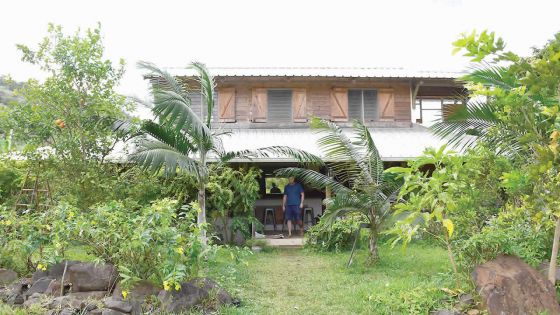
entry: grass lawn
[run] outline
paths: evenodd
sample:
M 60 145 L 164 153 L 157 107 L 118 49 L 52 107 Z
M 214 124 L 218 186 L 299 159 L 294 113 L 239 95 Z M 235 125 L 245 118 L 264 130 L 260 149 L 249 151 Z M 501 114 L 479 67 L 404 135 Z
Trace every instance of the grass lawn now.
M 210 275 L 241 300 L 242 306 L 238 308 L 228 308 L 221 311 L 226 314 L 425 314 L 443 307 L 449 307 L 450 297 L 442 288 L 453 288 L 454 284 L 445 250 L 431 246 L 412 244 L 405 253 L 399 248 L 391 249 L 385 245 L 380 248 L 381 260 L 377 265 L 370 267 L 364 265 L 366 254 L 365 250 L 360 251 L 351 268 L 345 268 L 349 253 L 317 253 L 305 250 L 278 250 L 267 253 L 258 253 L 247 258 L 247 265 L 232 265 L 231 260 L 225 257 L 220 258 L 217 264 L 211 268 Z

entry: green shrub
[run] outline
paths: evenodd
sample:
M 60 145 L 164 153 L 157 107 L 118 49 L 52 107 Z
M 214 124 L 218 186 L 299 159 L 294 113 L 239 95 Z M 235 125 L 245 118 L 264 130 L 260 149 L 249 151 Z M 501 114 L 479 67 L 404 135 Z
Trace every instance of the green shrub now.
M 367 222 L 367 218 L 360 214 L 353 214 L 337 220 L 331 225 L 328 225 L 321 221 L 306 232 L 306 246 L 313 249 L 323 251 L 337 251 L 351 249 L 355 238 L 356 232 L 359 228 L 361 224 Z M 359 237 L 357 244 L 358 248 L 361 244 L 361 237 Z
M 17 167 L 15 162 L 8 162 L 0 161 L 0 204 L 3 203 L 20 188 L 20 184 L 22 179 L 22 175 L 20 169 Z
M 492 220 L 489 223 L 481 232 L 464 241 L 457 242 L 455 249 L 461 264 L 466 271 L 470 271 L 475 266 L 495 258 L 501 254 L 516 255 L 526 262 L 534 266 L 548 259 L 549 254 L 552 247 L 552 230 L 549 228 L 539 228 L 533 223 L 529 217 L 521 216 L 512 216 L 511 213 L 504 212 L 503 214 Z

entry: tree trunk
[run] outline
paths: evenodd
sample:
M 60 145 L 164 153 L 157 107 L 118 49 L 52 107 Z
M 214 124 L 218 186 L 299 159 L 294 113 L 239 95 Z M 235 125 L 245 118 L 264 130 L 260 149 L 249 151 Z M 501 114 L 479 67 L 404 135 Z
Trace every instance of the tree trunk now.
M 203 245 L 207 245 L 206 227 L 205 194 L 205 184 L 200 182 L 199 186 L 198 197 L 198 201 L 200 209 L 200 211 L 198 214 L 197 222 L 199 226 L 201 235 L 201 241 Z
M 368 246 L 370 254 L 369 258 L 369 262 L 370 264 L 374 264 L 379 260 L 379 256 L 377 244 L 378 241 L 377 228 L 375 212 L 375 209 L 370 209 L 370 229 L 369 242 Z
M 550 261 L 548 274 L 548 278 L 552 284 L 555 284 L 556 280 L 557 257 L 558 255 L 559 246 L 560 232 L 560 217 L 558 218 L 557 218 L 554 236 L 553 242 L 553 246 Z

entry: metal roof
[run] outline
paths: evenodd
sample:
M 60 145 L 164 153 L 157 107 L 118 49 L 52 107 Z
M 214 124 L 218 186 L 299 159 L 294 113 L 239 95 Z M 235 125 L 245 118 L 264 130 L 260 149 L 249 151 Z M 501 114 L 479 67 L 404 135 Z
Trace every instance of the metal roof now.
M 297 149 L 301 149 L 318 156 L 324 157 L 323 153 L 317 145 L 317 141 L 322 135 L 310 129 L 238 129 L 232 130 L 231 134 L 222 136 L 224 149 L 227 151 L 234 151 L 249 150 L 254 151 L 260 148 L 271 146 L 289 146 Z M 383 161 L 404 161 L 421 156 L 424 150 L 429 147 L 439 147 L 446 142 L 434 136 L 427 128 L 416 124 L 409 128 L 369 128 L 371 134 L 377 147 Z M 278 156 L 269 156 L 271 157 L 253 159 L 252 162 L 290 162 L 295 160 Z M 352 129 L 348 128 L 343 130 L 345 134 L 352 136 Z
M 208 67 L 208 69 L 214 77 L 328 77 L 351 78 L 422 78 L 445 79 L 455 79 L 464 75 L 464 72 L 415 70 L 396 67 Z M 172 67 L 164 69 L 174 76 L 195 76 L 194 70 L 189 68 L 177 68 Z

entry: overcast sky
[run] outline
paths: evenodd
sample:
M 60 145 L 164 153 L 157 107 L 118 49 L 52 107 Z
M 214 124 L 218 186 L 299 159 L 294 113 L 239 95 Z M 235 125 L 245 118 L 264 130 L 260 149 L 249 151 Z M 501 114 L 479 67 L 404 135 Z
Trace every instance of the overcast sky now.
M 101 23 L 107 56 L 112 59 L 124 58 L 127 63 L 127 73 L 118 91 L 128 95 L 145 96 L 145 86 L 135 65 L 138 60 L 151 61 L 163 67 L 182 67 L 195 60 L 204 62 L 210 66 L 341 66 L 376 67 L 392 66 L 423 70 L 462 70 L 466 64 L 465 57 L 451 55 L 452 43 L 463 31 L 491 29 L 504 38 L 508 49 L 523 55 L 529 54 L 532 46 L 541 46 L 560 29 L 560 1 L 421 0 L 411 1 L 309 1 L 299 0 L 211 1 L 139 1 L 17 0 L 0 3 L 0 74 L 9 74 L 18 81 L 41 76 L 37 69 L 20 61 L 20 54 L 15 47 L 18 42 L 34 47 L 46 34 L 48 22 L 62 25 L 66 33 L 95 26 L 97 22 Z

